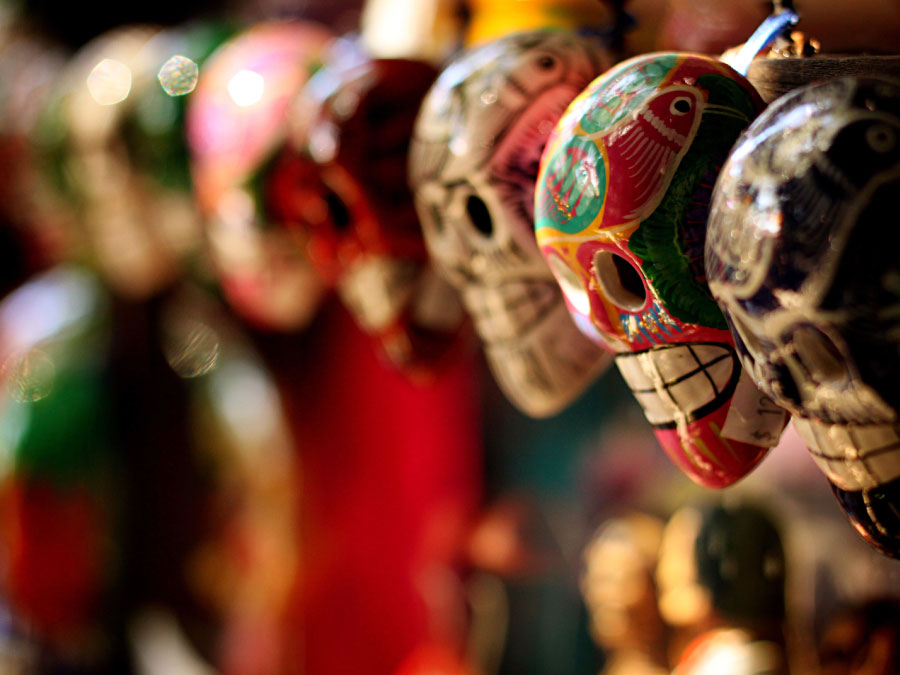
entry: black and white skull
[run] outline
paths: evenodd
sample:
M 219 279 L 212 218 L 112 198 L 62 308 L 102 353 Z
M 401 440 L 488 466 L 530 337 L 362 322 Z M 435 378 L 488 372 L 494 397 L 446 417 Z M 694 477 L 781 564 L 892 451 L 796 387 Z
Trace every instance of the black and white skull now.
M 591 40 L 560 32 L 528 32 L 505 37 L 463 53 L 442 72 L 426 99 L 418 117 L 410 155 L 410 178 L 430 255 L 435 265 L 460 291 L 486 349 L 487 358 L 500 387 L 513 403 L 532 416 L 552 415 L 572 402 L 610 360 L 607 354 L 581 335 L 569 316 L 558 287 L 534 240 L 533 199 L 540 157 L 548 137 L 567 106 L 588 83 L 612 64 L 608 52 Z
M 900 83 L 886 80 L 846 78 L 806 87 L 778 100 L 751 126 L 735 148 L 717 182 L 707 237 L 706 261 L 709 284 L 733 331 L 742 363 L 763 391 L 795 415 L 795 424 L 851 519 L 870 541 L 890 554 L 900 554 L 900 422 L 900 260 L 890 243 L 890 224 L 897 221 L 897 196 L 900 192 Z

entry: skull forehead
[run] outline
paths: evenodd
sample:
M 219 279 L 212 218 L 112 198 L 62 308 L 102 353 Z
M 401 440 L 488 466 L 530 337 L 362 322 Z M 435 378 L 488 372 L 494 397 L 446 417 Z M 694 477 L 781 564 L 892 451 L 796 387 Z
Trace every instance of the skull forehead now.
M 856 127 L 885 129 L 900 139 L 900 86 L 881 80 L 844 78 L 796 90 L 770 106 L 743 135 L 721 172 L 713 198 L 712 213 L 707 231 L 706 254 L 708 278 L 720 301 L 745 300 L 767 291 L 777 294 L 765 303 L 793 309 L 818 305 L 830 286 L 841 254 L 873 189 L 896 173 L 896 156 L 894 169 L 874 165 L 867 174 L 852 167 L 864 159 L 862 146 L 854 149 L 854 156 L 839 156 L 834 151 Z M 802 269 L 789 272 L 781 268 L 797 261 L 784 253 L 795 251 L 806 260 Z
M 484 165 L 493 154 L 495 146 L 514 122 L 540 98 L 548 92 L 555 91 L 570 100 L 601 70 L 605 58 L 601 47 L 589 39 L 564 33 L 539 31 L 512 35 L 467 52 L 449 65 L 442 73 L 424 101 L 415 129 L 416 141 L 424 146 L 443 148 L 445 156 L 440 164 L 442 180 L 451 181 L 465 178 Z M 412 160 L 413 178 L 423 169 L 423 162 L 414 156 Z

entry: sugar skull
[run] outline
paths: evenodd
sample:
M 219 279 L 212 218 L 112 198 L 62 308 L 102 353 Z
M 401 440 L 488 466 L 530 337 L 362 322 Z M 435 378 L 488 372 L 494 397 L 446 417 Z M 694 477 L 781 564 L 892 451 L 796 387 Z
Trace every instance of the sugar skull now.
M 607 53 L 590 40 L 559 32 L 533 32 L 512 35 L 464 53 L 445 69 L 429 93 L 418 117 L 410 155 L 410 176 L 429 252 L 443 275 L 461 291 L 464 304 L 473 319 L 494 376 L 507 397 L 524 412 L 537 417 L 556 413 L 573 401 L 609 362 L 603 351 L 582 336 L 567 315 L 561 294 L 536 246 L 533 231 L 533 193 L 540 154 L 553 127 L 568 104 L 589 81 L 610 64 Z
M 399 59 L 371 59 L 349 40 L 337 40 L 329 51 L 322 66 L 297 98 L 292 117 L 292 142 L 271 163 L 265 173 L 265 206 L 272 220 L 281 223 L 302 247 L 323 283 L 334 288 L 363 330 L 377 338 L 391 363 L 410 375 L 426 375 L 464 342 L 466 318 L 455 290 L 432 271 L 405 171 L 412 127 L 422 99 L 438 73 L 424 62 Z
M 287 137 L 289 105 L 317 66 L 324 48 L 334 36 L 316 24 L 300 22 L 262 23 L 235 36 L 214 53 L 205 65 L 187 110 L 186 129 L 196 195 L 204 217 L 205 235 L 217 275 L 230 304 L 246 319 L 265 329 L 292 330 L 305 325 L 314 313 L 324 290 L 309 264 L 302 246 L 276 223 L 268 222 L 265 210 L 261 174 Z
M 785 417 L 742 374 L 725 321 L 705 285 L 703 246 L 709 201 L 716 175 L 733 142 L 762 106 L 758 97 L 743 77 L 712 58 L 671 53 L 641 56 L 621 64 L 593 82 L 570 106 L 544 151 L 535 199 L 537 241 L 562 290 L 572 316 L 585 335 L 616 352 L 616 363 L 641 405 L 665 451 L 684 472 L 701 485 L 726 487 L 752 469 L 781 431 Z
M 90 258 L 117 293 L 134 298 L 148 297 L 172 283 L 186 258 L 195 253 L 200 241 L 200 220 L 193 198 L 182 128 L 185 96 L 193 89 L 199 64 L 227 34 L 221 26 L 197 24 L 165 31 L 149 26 L 128 26 L 105 33 L 81 49 L 62 72 L 34 135 L 49 181 L 55 188 L 60 210 L 73 213 L 78 243 L 85 242 L 87 250 L 75 251 L 76 256 Z
M 893 248 L 885 243 L 883 226 L 896 219 L 896 196 L 900 187 L 900 84 L 887 80 L 844 78 L 801 88 L 775 101 L 747 131 L 726 164 L 716 187 L 706 246 L 706 264 L 710 287 L 731 326 L 743 365 L 763 391 L 795 416 L 795 424 L 855 527 L 877 547 L 891 555 L 900 557 L 900 425 L 897 414 L 900 397 L 898 302 L 900 263 Z

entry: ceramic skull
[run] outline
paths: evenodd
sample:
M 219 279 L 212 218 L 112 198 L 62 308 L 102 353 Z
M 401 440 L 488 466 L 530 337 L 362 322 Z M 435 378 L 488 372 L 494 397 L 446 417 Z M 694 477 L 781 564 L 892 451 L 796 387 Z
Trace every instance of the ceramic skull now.
M 179 273 L 183 262 L 197 250 L 200 240 L 200 219 L 193 198 L 182 126 L 185 98 L 193 89 L 200 63 L 224 37 L 226 29 L 210 24 L 196 24 L 179 29 L 163 30 L 151 26 L 135 25 L 118 28 L 97 37 L 78 51 L 60 75 L 35 131 L 36 146 L 58 202 L 56 209 L 72 215 L 68 225 L 79 232 L 72 240 L 88 249 L 69 252 L 78 257 L 89 257 L 118 293 L 135 298 L 147 297 L 169 285 Z
M 893 248 L 885 245 L 884 226 L 896 219 L 896 196 L 900 187 L 900 84 L 888 80 L 844 78 L 795 90 L 773 103 L 747 131 L 724 168 L 716 188 L 707 241 L 706 262 L 710 287 L 733 331 L 742 362 L 762 390 L 795 415 L 795 424 L 856 528 L 886 553 L 900 557 L 900 518 L 896 515 L 900 494 L 900 428 L 896 412 L 900 401 L 900 332 L 897 321 L 900 263 Z
M 713 182 L 730 146 L 762 107 L 759 98 L 743 77 L 712 58 L 663 52 L 639 57 L 619 65 L 593 82 L 570 106 L 544 151 L 535 199 L 537 241 L 563 292 L 575 322 L 587 336 L 617 353 L 616 363 L 637 398 L 665 451 L 683 471 L 698 483 L 711 487 L 725 487 L 751 470 L 782 431 L 784 415 L 778 412 L 771 416 L 759 412 L 760 394 L 742 372 L 724 319 L 706 287 L 703 265 L 703 241 Z
M 583 337 L 567 316 L 562 297 L 535 243 L 533 229 L 533 193 L 539 158 L 547 137 L 566 106 L 590 80 L 609 65 L 608 53 L 589 40 L 564 33 L 548 31 L 514 34 L 463 53 L 444 70 L 429 93 L 417 120 L 410 156 L 410 175 L 427 245 L 436 266 L 462 293 L 463 301 L 484 344 L 488 362 L 499 385 L 511 402 L 533 417 L 554 414 L 572 402 L 609 362 L 604 352 Z
M 205 233 L 213 264 L 228 301 L 242 317 L 265 329 L 294 330 L 307 324 L 316 310 L 324 290 L 310 266 L 302 246 L 278 223 L 270 223 L 265 212 L 262 174 L 288 137 L 288 113 L 291 103 L 318 64 L 333 36 L 318 24 L 299 22 L 265 22 L 242 32 L 220 47 L 205 65 L 187 111 L 186 132 L 197 199 L 204 216 Z
M 349 40 L 337 40 L 328 52 L 325 61 L 297 98 L 292 115 L 292 142 L 272 163 L 266 174 L 266 208 L 274 221 L 282 223 L 304 247 L 311 264 L 326 285 L 333 286 L 362 329 L 377 338 L 391 363 L 410 375 L 427 375 L 457 349 L 466 333 L 466 317 L 455 290 L 432 271 L 405 171 L 413 124 L 421 102 L 438 73 L 431 65 L 409 59 L 371 59 Z

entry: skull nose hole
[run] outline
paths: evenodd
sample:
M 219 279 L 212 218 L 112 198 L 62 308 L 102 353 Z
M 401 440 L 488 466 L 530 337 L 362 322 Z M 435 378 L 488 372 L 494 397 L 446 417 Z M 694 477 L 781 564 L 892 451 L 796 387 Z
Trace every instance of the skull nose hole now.
M 795 331 L 793 337 L 794 349 L 797 357 L 813 378 L 820 383 L 828 382 L 841 386 L 849 383 L 849 374 L 843 357 L 839 349 L 829 337 L 817 329 L 811 326 L 804 326 Z
M 470 195 L 467 200 L 466 209 L 468 215 L 474 227 L 480 232 L 486 236 L 491 236 L 493 232 L 493 225 L 489 210 L 483 200 L 474 195 Z
M 342 231 L 349 229 L 351 223 L 351 219 L 349 210 L 344 202 L 335 192 L 329 190 L 323 195 L 331 221 L 336 229 Z
M 634 312 L 640 311 L 645 306 L 647 298 L 645 287 L 641 276 L 631 263 L 623 257 L 608 251 L 600 251 L 595 254 L 593 261 L 594 275 L 600 287 L 610 301 L 622 308 Z
M 796 408 L 801 407 L 803 403 L 801 395 L 797 384 L 786 365 L 778 363 L 774 365 L 772 373 L 777 386 L 777 390 L 783 399 Z M 776 397 L 776 402 L 779 402 Z

